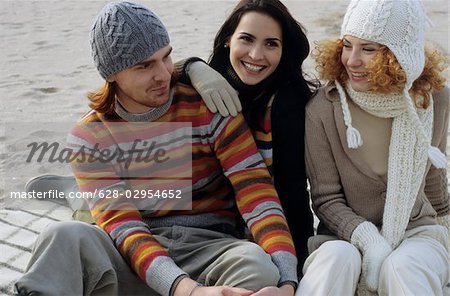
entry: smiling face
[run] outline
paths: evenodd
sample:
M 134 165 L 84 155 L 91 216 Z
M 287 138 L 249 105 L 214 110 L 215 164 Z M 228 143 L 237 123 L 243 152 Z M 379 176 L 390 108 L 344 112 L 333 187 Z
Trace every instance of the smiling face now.
M 143 113 L 160 106 L 167 102 L 169 98 L 171 77 L 174 67 L 170 55 L 173 48 L 169 45 L 162 48 L 146 59 L 130 68 L 121 71 L 113 75 L 108 81 L 115 81 L 117 85 L 117 91 L 116 96 L 124 108 L 131 113 Z
M 268 15 L 257 12 L 247 12 L 242 16 L 240 21 L 229 41 L 230 53 L 230 61 L 233 68 L 243 83 L 250 85 L 254 85 L 265 79 L 275 71 L 280 62 L 282 53 L 282 29 L 278 22 Z
M 363 92 L 371 90 L 372 86 L 368 78 L 368 72 L 367 67 L 372 59 L 374 58 L 381 46 L 380 44 L 362 39 L 347 35 L 343 39 L 343 49 L 341 57 L 341 61 L 349 77 L 350 84 L 355 91 Z

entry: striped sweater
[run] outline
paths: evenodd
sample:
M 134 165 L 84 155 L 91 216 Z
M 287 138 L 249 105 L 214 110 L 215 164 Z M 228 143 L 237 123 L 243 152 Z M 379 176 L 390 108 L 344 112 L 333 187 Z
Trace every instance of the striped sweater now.
M 162 168 L 157 175 L 143 178 L 143 163 L 131 164 L 126 168 L 127 176 L 123 175 L 124 163 L 114 160 L 93 164 L 86 162 L 86 155 L 76 154 L 78 158 L 73 158 L 72 165 L 81 192 L 97 192 L 101 189 L 117 190 L 123 192 L 127 189 L 140 190 L 159 188 L 174 189 L 175 183 L 184 183 L 188 178 L 192 196 L 192 210 L 174 210 L 170 202 L 159 208 L 146 208 L 125 198 L 114 199 L 98 198 L 91 202 L 91 211 L 96 223 L 109 234 L 120 252 L 135 271 L 151 288 L 163 295 L 168 295 L 175 280 L 186 273 L 175 264 L 166 251 L 152 235 L 151 228 L 178 225 L 201 228 L 218 225 L 235 227 L 236 215 L 241 214 L 257 243 L 270 255 L 280 271 L 280 283 L 288 281 L 297 282 L 295 250 L 280 203 L 269 174 L 242 116 L 226 117 L 210 113 L 198 94 L 189 86 L 178 83 L 173 90 L 169 100 L 165 105 L 144 114 L 129 114 L 116 103 L 116 113 L 109 116 L 92 111 L 84 116 L 68 138 L 68 146 L 75 151 L 83 147 L 83 152 L 94 154 L 99 145 L 109 146 L 114 142 L 121 147 L 129 147 L 138 134 L 148 132 L 135 127 L 132 131 L 122 130 L 123 125 L 111 133 L 113 123 L 135 122 L 170 123 L 189 123 L 192 127 L 192 144 L 189 151 L 192 167 L 186 168 L 182 165 L 174 170 L 170 165 Z M 167 151 L 171 151 L 172 158 L 186 159 L 186 151 L 177 154 L 176 144 L 183 126 L 168 131 L 162 128 L 155 128 L 151 125 L 152 138 L 162 137 L 158 142 Z
M 274 97 L 273 95 L 268 104 L 263 118 L 260 123 L 260 128 L 253 131 L 253 135 L 257 148 L 264 160 L 270 174 L 273 176 L 273 152 L 272 133 L 271 120 L 272 104 Z

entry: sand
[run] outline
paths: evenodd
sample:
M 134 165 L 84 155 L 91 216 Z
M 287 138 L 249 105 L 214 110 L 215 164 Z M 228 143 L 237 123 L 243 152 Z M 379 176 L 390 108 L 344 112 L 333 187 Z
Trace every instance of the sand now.
M 1 0 L 0 5 L 0 30 L 1 34 L 0 51 L 0 96 L 1 100 L 0 157 L 0 293 L 11 294 L 10 285 L 24 272 L 36 235 L 50 222 L 70 219 L 70 210 L 52 203 L 19 205 L 15 211 L 9 197 L 11 191 L 23 191 L 24 184 L 30 177 L 47 173 L 70 174 L 70 170 L 66 164 L 48 164 L 35 161 L 25 162 L 29 152 L 27 145 L 34 141 L 63 142 L 68 129 L 89 108 L 85 93 L 99 87 L 103 81 L 95 70 L 90 54 L 88 35 L 94 17 L 107 1 L 9 1 Z M 172 41 L 174 61 L 191 56 L 208 58 L 216 32 L 237 1 L 181 1 L 139 1 L 154 10 L 167 26 Z M 307 29 L 311 47 L 316 40 L 338 37 L 347 1 L 298 1 L 283 1 L 293 14 Z M 427 39 L 448 54 L 449 50 L 449 1 L 424 1 L 429 18 L 435 25 L 427 34 Z M 314 73 L 313 62 L 309 57 L 305 64 L 305 71 Z

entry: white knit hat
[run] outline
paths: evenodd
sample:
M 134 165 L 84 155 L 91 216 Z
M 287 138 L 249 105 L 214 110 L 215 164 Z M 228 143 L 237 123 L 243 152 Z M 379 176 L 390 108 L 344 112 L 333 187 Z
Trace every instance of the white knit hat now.
M 410 118 L 416 128 L 417 136 L 422 143 L 429 146 L 428 153 L 430 159 L 435 166 L 439 168 L 446 168 L 446 157 L 440 150 L 435 147 L 431 147 L 431 140 L 426 134 L 417 114 L 415 105 L 409 94 L 409 91 L 413 83 L 421 74 L 424 68 L 425 60 L 424 41 L 425 29 L 428 19 L 424 11 L 423 5 L 420 0 L 352 0 L 347 9 L 341 29 L 341 38 L 347 35 L 378 43 L 386 46 L 393 52 L 402 68 L 405 71 L 407 80 L 403 93 L 407 105 Z M 362 144 L 359 133 L 351 125 L 351 118 L 347 118 L 349 133 L 348 138 L 355 138 L 355 143 L 349 144 L 350 148 L 356 148 Z M 344 110 L 344 117 L 350 117 L 349 110 Z M 341 96 L 341 101 L 346 99 Z M 346 102 L 342 102 L 345 108 Z
M 407 78 L 407 85 L 410 87 L 414 80 L 418 78 L 422 72 L 425 64 L 424 45 L 425 25 L 427 19 L 422 4 L 419 0 L 354 0 L 349 4 L 341 29 L 341 37 L 348 35 L 378 43 L 386 46 L 393 52 L 406 74 Z

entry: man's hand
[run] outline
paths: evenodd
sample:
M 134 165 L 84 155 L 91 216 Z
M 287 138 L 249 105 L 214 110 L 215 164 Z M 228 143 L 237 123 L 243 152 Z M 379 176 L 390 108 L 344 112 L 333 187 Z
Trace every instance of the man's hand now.
M 243 288 L 230 287 L 224 286 L 212 286 L 210 287 L 200 287 L 196 288 L 190 296 L 249 296 L 254 292 Z
M 294 287 L 290 285 L 283 285 L 282 287 L 278 288 L 274 286 L 266 287 L 251 295 L 254 296 L 293 296 L 294 294 Z
M 213 113 L 219 111 L 222 116 L 230 116 L 228 115 L 236 116 L 242 109 L 239 97 L 237 92 L 227 81 L 222 75 L 210 67 L 205 63 L 197 61 L 189 65 L 187 73 L 191 81 L 193 86 L 201 96 L 209 110 Z
M 242 288 L 229 287 L 225 286 L 212 286 L 210 287 L 198 286 L 198 283 L 193 280 L 189 278 L 183 278 L 178 284 L 174 292 L 174 296 L 188 296 L 186 295 L 193 296 L 248 296 L 252 295 L 253 291 Z

